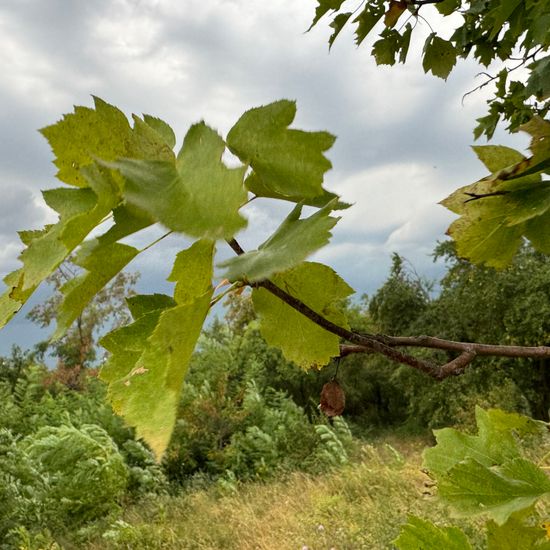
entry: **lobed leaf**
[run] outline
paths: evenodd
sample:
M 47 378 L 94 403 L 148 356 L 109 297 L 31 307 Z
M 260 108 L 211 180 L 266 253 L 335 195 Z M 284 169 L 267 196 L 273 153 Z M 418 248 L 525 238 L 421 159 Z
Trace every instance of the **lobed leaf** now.
M 187 249 L 185 257 L 189 263 L 183 266 L 181 260 L 171 273 L 171 280 L 176 280 L 176 300 L 172 301 L 169 297 L 158 295 L 132 298 L 129 303 L 132 314 L 138 316 L 132 324 L 114 331 L 103 338 L 101 343 L 112 355 L 101 370 L 100 377 L 109 383 L 108 395 L 115 411 L 124 417 L 129 424 L 136 427 L 137 435 L 146 441 L 159 459 L 165 451 L 175 424 L 176 414 L 183 382 L 191 355 L 210 307 L 213 244 L 200 242 Z M 210 270 L 203 268 L 209 264 Z
M 295 101 L 281 100 L 268 105 L 252 109 L 244 113 L 227 135 L 227 144 L 231 152 L 241 159 L 243 163 L 252 167 L 253 171 L 246 180 L 247 187 L 251 190 L 267 189 L 269 193 L 290 197 L 295 201 L 318 198 L 326 192 L 322 187 L 324 173 L 331 168 L 331 162 L 322 154 L 333 145 L 335 137 L 326 132 L 308 132 L 287 128 L 293 122 L 296 112 Z
M 546 536 L 546 532 L 539 526 L 529 525 L 522 521 L 522 517 L 526 512 L 533 513 L 533 509 L 528 509 L 520 514 L 512 514 L 504 524 L 500 525 L 491 520 L 487 524 L 487 550 L 531 550 L 535 548 L 539 550 L 550 550 L 550 542 Z
M 316 9 L 315 16 L 308 31 L 315 26 L 320 19 L 329 11 L 337 11 L 341 6 L 345 0 L 317 0 L 318 3 Z
M 269 345 L 279 348 L 287 359 L 304 368 L 319 367 L 326 365 L 332 357 L 339 355 L 339 337 L 327 331 L 263 288 L 253 290 L 252 298 L 255 310 L 260 319 L 260 332 Z M 319 263 L 305 262 L 287 271 L 275 276 L 272 280 L 276 285 L 298 299 L 325 318 L 342 327 L 350 328 L 340 306 L 342 300 L 355 292 L 329 267 Z
M 488 467 L 501 464 L 505 462 L 520 457 L 520 451 L 516 437 L 525 437 L 541 433 L 544 428 L 544 424 L 515 413 L 509 413 L 496 409 L 485 410 L 477 406 L 475 411 L 478 430 L 478 435 L 469 435 L 452 428 L 447 428 L 433 431 L 437 442 L 436 446 L 425 450 L 423 456 L 424 460 L 423 465 L 437 478 L 443 476 L 452 468 L 468 458 L 476 460 L 478 463 Z
M 0 326 L 4 325 L 22 306 L 40 283 L 56 269 L 60 264 L 104 218 L 120 201 L 118 186 L 111 176 L 94 165 L 91 165 L 81 172 L 90 186 L 86 188 L 60 188 L 43 191 L 45 202 L 59 214 L 59 222 L 38 231 L 21 232 L 20 235 L 26 247 L 18 258 L 23 262 L 23 267 L 4 279 L 9 288 L 0 299 Z
M 56 176 L 63 182 L 80 187 L 86 187 L 88 183 L 81 173 L 81 168 L 90 164 L 97 158 L 112 160 L 121 157 L 129 157 L 170 160 L 175 156 L 162 135 L 153 128 L 135 117 L 136 125 L 132 130 L 125 115 L 117 108 L 94 96 L 94 109 L 78 106 L 74 108 L 74 113 L 65 115 L 59 122 L 40 130 L 48 141 L 56 157 L 54 163 L 59 170 Z
M 452 467 L 440 481 L 438 487 L 438 493 L 442 499 L 451 504 L 457 513 L 467 515 L 484 513 L 489 515 L 499 524 L 503 524 L 515 512 L 520 511 L 533 505 L 541 496 L 550 493 L 550 480 L 544 471 L 528 460 L 521 458 L 516 458 L 503 464 L 500 468 L 491 468 L 472 458 L 468 458 Z
M 306 219 L 300 219 L 302 205 L 298 204 L 269 239 L 259 246 L 258 250 L 252 251 L 218 264 L 218 267 L 227 268 L 223 276 L 232 281 L 245 279 L 252 282 L 268 278 L 272 275 L 289 269 L 297 265 L 316 250 L 327 244 L 331 235 L 330 231 L 340 218 L 336 218 L 329 215 L 339 204 L 336 198 Z
M 432 74 L 446 80 L 450 73 L 456 63 L 458 52 L 451 42 L 443 39 L 432 33 L 427 39 L 424 47 L 423 68 L 425 73 L 432 72 Z
M 226 167 L 221 160 L 225 145 L 221 137 L 213 130 L 203 123 L 192 125 L 188 132 L 176 162 L 126 159 L 105 163 L 108 167 L 119 170 L 125 179 L 124 195 L 128 202 L 136 206 L 173 231 L 182 232 L 195 237 L 222 238 L 231 238 L 236 232 L 245 227 L 247 222 L 239 213 L 239 209 L 247 201 L 247 193 L 243 183 L 245 167 L 231 169 Z
M 472 547 L 464 533 L 458 527 L 448 527 L 440 528 L 430 522 L 414 516 L 409 516 L 407 524 L 403 525 L 398 538 L 392 543 L 400 550 L 471 550 Z
M 541 175 L 550 165 L 550 131 L 541 118 L 523 128 L 533 134 L 531 146 L 534 156 L 526 158 L 516 150 L 501 146 L 474 147 L 474 151 L 493 175 L 459 189 L 440 203 L 461 216 L 449 228 L 447 232 L 456 242 L 458 254 L 476 263 L 484 263 L 497 269 L 508 265 L 526 236 L 541 253 L 550 251 L 550 231 L 547 226 L 550 219 L 550 182 L 542 180 Z

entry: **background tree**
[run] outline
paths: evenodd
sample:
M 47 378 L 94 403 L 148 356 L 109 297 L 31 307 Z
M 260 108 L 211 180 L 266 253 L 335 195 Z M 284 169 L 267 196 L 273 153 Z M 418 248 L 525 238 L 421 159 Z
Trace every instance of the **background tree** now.
M 81 382 L 81 374 L 84 369 L 92 366 L 98 358 L 97 340 L 105 330 L 119 327 L 129 322 L 130 316 L 125 299 L 135 294 L 133 288 L 139 277 L 138 273 L 120 272 L 99 292 L 91 300 L 64 335 L 59 338 L 43 341 L 37 345 L 37 349 L 41 354 L 50 353 L 57 359 L 57 378 L 62 379 L 67 385 L 78 387 Z M 49 327 L 57 319 L 64 296 L 63 290 L 71 287 L 83 272 L 69 257 L 46 281 L 53 291 L 51 296 L 30 310 L 27 317 L 43 328 Z

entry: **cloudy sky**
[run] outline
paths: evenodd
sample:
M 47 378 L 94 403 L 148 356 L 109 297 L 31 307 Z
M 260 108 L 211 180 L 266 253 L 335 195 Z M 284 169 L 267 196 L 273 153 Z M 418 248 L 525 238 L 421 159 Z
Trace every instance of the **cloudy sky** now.
M 244 110 L 282 98 L 297 99 L 298 114 L 295 126 L 309 130 L 328 130 L 339 137 L 329 156 L 334 166 L 326 178 L 327 186 L 355 205 L 343 214 L 330 245 L 313 258 L 333 266 L 359 293 L 372 293 L 386 278 L 392 251 L 406 256 L 423 276 L 435 279 L 442 271 L 429 257 L 437 240 L 442 238 L 452 216 L 436 203 L 454 189 L 485 175 L 470 149 L 475 118 L 484 114 L 485 97 L 479 92 L 461 104 L 462 95 L 475 85 L 476 64 L 463 62 L 446 83 L 423 73 L 418 59 L 422 43 L 413 46 L 407 66 L 376 67 L 367 44 L 356 49 L 351 32 L 342 32 L 329 55 L 327 41 L 330 31 L 325 22 L 305 35 L 315 9 L 315 1 L 189 0 L 1 0 L 0 9 L 0 276 L 18 267 L 19 242 L 15 230 L 39 227 L 56 219 L 41 201 L 40 189 L 56 186 L 50 148 L 36 130 L 54 122 L 75 105 L 91 105 L 91 94 L 97 95 L 128 113 L 151 113 L 171 123 L 180 143 L 189 125 L 203 118 L 224 135 Z M 130 267 L 141 272 L 140 291 L 151 292 L 161 288 L 170 268 L 165 259 L 182 248 L 182 240 L 176 236 L 139 258 Z M 292 206 L 270 207 L 257 200 L 246 210 L 250 230 L 239 239 L 248 248 L 254 247 L 272 231 Z M 13 342 L 29 348 L 42 335 L 25 318 L 28 305 L 0 334 L 0 354 L 7 352 Z M 524 146 L 525 140 L 500 135 L 495 141 Z M 420 43 L 430 29 L 420 22 Z M 438 21 L 428 6 L 423 12 L 429 20 Z M 139 236 L 143 243 L 155 235 Z M 32 303 L 45 296 L 42 289 Z

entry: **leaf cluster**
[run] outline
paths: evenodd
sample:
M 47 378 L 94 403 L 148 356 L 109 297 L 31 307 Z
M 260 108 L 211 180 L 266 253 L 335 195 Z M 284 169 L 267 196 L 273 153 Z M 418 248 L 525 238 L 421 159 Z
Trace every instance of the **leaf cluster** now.
M 498 409 L 486 410 L 476 408 L 478 435 L 469 435 L 450 428 L 435 431 L 437 445 L 424 451 L 424 465 L 437 482 L 439 498 L 450 505 L 457 515 L 483 515 L 490 518 L 487 524 L 487 550 L 510 548 L 526 549 L 550 547 L 545 531 L 541 527 L 541 518 L 534 508 L 535 503 L 542 497 L 550 494 L 550 482 L 544 470 L 526 457 L 527 449 L 534 448 L 546 449 L 548 442 L 547 425 L 524 416 L 504 412 Z M 465 549 L 472 548 L 465 534 L 456 527 L 441 528 L 419 518 L 411 517 L 394 544 L 401 550 L 442 547 Z
M 254 250 L 217 264 L 232 285 L 228 292 L 273 278 L 284 290 L 339 326 L 348 326 L 337 304 L 353 291 L 328 267 L 303 261 L 330 240 L 331 230 L 340 218 L 330 214 L 348 206 L 322 187 L 324 174 L 332 165 L 323 153 L 333 145 L 334 137 L 326 132 L 307 132 L 289 127 L 296 114 L 295 102 L 284 100 L 246 111 L 224 138 L 202 121 L 190 127 L 177 154 L 173 151 L 176 135 L 166 123 L 149 115 L 133 116 L 133 127 L 119 109 L 94 97 L 95 108 L 78 107 L 59 122 L 42 130 L 54 153 L 58 179 L 69 186 L 43 192 L 46 203 L 59 214 L 59 222 L 39 230 L 19 232 L 25 248 L 20 257 L 23 267 L 5 277 L 7 290 L 0 298 L 0 327 L 19 310 L 38 285 L 70 257 L 79 271 L 78 276 L 55 287 L 60 291 L 45 307 L 33 310 L 31 317 L 45 326 L 55 317 L 57 326 L 53 339 L 61 355 L 66 355 L 62 342 L 79 337 L 81 345 L 64 347 L 77 350 L 78 357 L 65 360 L 81 366 L 91 359 L 93 332 L 108 316 L 102 297 L 133 282 L 128 279 L 121 282 L 119 273 L 138 255 L 160 240 L 139 249 L 119 241 L 155 224 L 195 240 L 191 246 L 178 253 L 167 279 L 175 285 L 173 295 L 147 295 L 128 298 L 132 323 L 111 333 L 100 342 L 111 353 L 99 376 L 109 384 L 109 397 L 115 410 L 133 425 L 160 458 L 167 446 L 175 421 L 177 405 L 188 363 L 209 310 L 224 294 L 213 297 L 216 241 L 229 241 L 248 224 L 243 211 L 249 200 L 261 197 L 296 203 L 293 209 L 270 238 Z M 262 333 L 276 345 L 282 316 L 288 317 L 285 328 L 300 339 L 284 345 L 283 353 L 303 366 L 322 365 L 339 353 L 338 338 L 257 288 L 253 302 L 260 313 Z M 221 159 L 228 150 L 242 162 L 231 169 Z M 89 234 L 106 221 L 109 225 L 106 231 L 91 239 Z M 303 206 L 313 206 L 314 213 L 303 217 Z
M 328 24 L 333 30 L 329 43 L 330 48 L 345 25 L 354 25 L 355 43 L 360 46 L 367 37 L 380 31 L 372 46 L 372 54 L 378 65 L 392 65 L 406 61 L 413 32 L 418 36 L 417 24 L 426 22 L 431 31 L 425 39 L 422 57 L 422 65 L 425 72 L 446 80 L 459 59 L 472 57 L 486 67 L 497 61 L 503 66 L 495 76 L 486 73 L 487 80 L 481 87 L 493 82 L 497 83 L 494 94 L 489 101 L 489 114 L 479 119 L 475 134 L 492 136 L 500 119 L 508 122 L 509 129 L 514 130 L 535 115 L 544 117 L 549 110 L 550 84 L 549 70 L 550 56 L 544 55 L 550 46 L 550 7 L 546 1 L 488 0 L 484 1 L 464 0 L 371 0 L 364 2 L 354 11 L 350 11 L 350 2 L 344 1 L 317 0 L 316 12 L 311 27 L 315 26 L 324 15 L 330 14 L 333 20 Z M 453 16 L 454 31 L 448 36 L 445 18 Z M 524 68 L 526 77 L 514 81 L 515 69 Z

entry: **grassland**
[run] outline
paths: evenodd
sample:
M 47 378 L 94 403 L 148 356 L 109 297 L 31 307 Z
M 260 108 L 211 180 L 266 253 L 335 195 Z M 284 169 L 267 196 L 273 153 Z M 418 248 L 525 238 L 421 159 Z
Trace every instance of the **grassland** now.
M 473 541 L 481 542 L 480 535 L 472 524 L 449 518 L 447 512 L 434 498 L 431 480 L 421 470 L 421 449 L 427 441 L 418 439 L 414 440 L 385 442 L 363 446 L 356 460 L 338 471 L 315 477 L 302 474 L 292 474 L 281 480 L 260 483 L 228 484 L 193 491 L 177 497 L 164 496 L 146 500 L 127 508 L 122 520 L 113 524 L 103 537 L 89 545 L 88 550 L 127 549 L 252 550 L 347 550 L 392 548 L 392 542 L 410 513 L 444 524 L 454 524 L 463 527 Z

